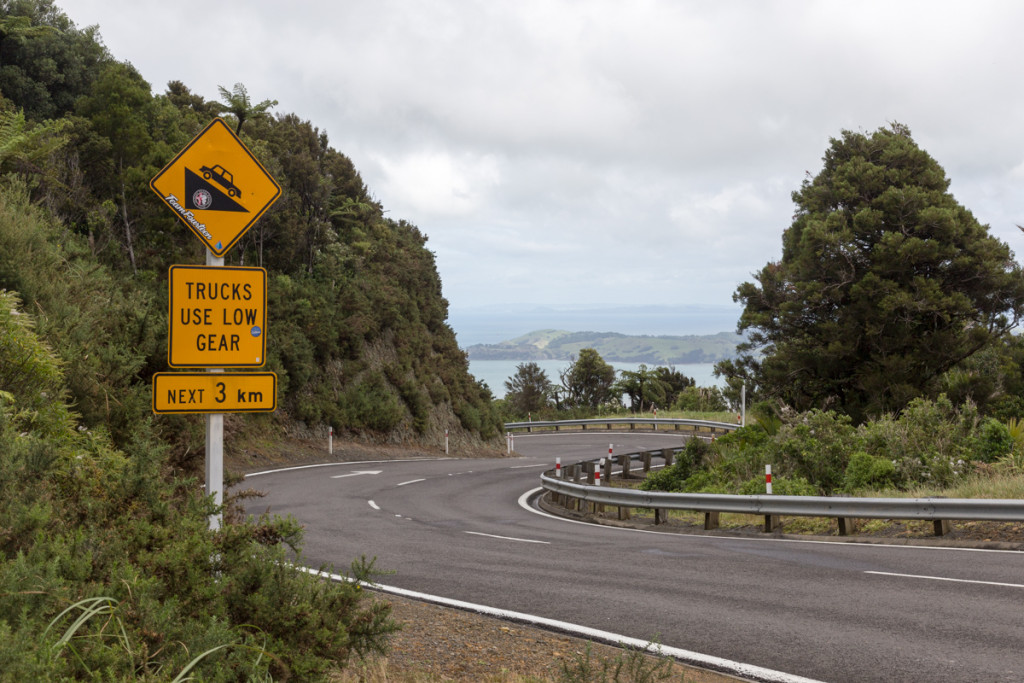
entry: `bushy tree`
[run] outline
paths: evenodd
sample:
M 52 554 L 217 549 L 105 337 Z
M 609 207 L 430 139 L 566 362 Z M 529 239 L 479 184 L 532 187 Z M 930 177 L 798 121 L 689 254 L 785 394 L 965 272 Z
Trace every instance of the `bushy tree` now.
M 703 412 L 719 412 L 728 410 L 729 406 L 721 391 L 718 387 L 699 387 L 691 386 L 681 391 L 672 407 L 676 410 Z
M 95 26 L 80 31 L 52 0 L 0 0 L 0 90 L 7 98 L 16 101 L 29 121 L 59 118 L 71 111 L 77 98 L 86 93 L 98 73 L 98 65 L 111 59 L 100 41 Z
M 524 415 L 537 411 L 547 406 L 550 400 L 552 392 L 552 385 L 545 371 L 535 362 L 525 362 L 517 365 L 515 374 L 504 382 L 507 402 L 515 414 Z
M 628 396 L 632 410 L 643 412 L 645 408 L 660 405 L 664 407 L 668 405 L 667 396 L 672 387 L 668 383 L 661 379 L 655 369 L 650 369 L 644 364 L 640 364 L 636 371 L 622 370 L 620 380 L 615 384 L 615 389 L 618 393 Z
M 745 305 L 738 327 L 749 334 L 738 359 L 718 365 L 724 375 L 754 381 L 762 398 L 779 398 L 800 411 L 816 408 L 847 412 L 857 424 L 872 416 L 900 410 L 913 398 L 935 392 L 936 378 L 1017 325 L 1024 310 L 1024 278 L 1007 245 L 997 239 L 948 193 L 949 181 L 940 165 L 914 142 L 906 126 L 895 124 L 869 134 L 844 131 L 825 153 L 823 170 L 792 195 L 797 209 L 791 225 L 784 231 L 782 259 L 768 263 L 755 276 L 755 282 L 741 283 L 733 298 Z
M 662 383 L 665 388 L 664 406 L 669 406 L 673 405 L 683 391 L 689 387 L 693 387 L 696 383 L 694 379 L 677 370 L 672 366 L 659 366 L 654 369 L 655 377 Z
M 578 358 L 567 368 L 559 374 L 564 391 L 565 403 L 571 407 L 584 407 L 595 408 L 609 401 L 614 396 L 612 388 L 615 381 L 615 369 L 605 362 L 594 348 L 585 348 L 580 350 Z

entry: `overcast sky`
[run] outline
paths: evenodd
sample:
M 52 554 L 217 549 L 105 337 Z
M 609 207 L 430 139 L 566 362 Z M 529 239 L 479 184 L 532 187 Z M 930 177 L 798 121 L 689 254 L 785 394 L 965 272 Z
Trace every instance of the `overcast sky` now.
M 900 2 L 607 0 L 315 0 L 220 2 L 205 0 L 56 0 L 79 28 L 96 24 L 115 59 L 131 62 L 160 94 L 176 78 L 207 99 L 219 100 L 218 87 L 244 83 L 253 101 L 277 99 L 276 113 L 295 113 L 329 134 L 331 145 L 352 159 L 372 193 L 392 216 L 412 222 L 428 235 L 452 310 L 498 303 L 582 305 L 630 303 L 731 305 L 735 287 L 781 253 L 781 235 L 794 214 L 791 196 L 808 172 L 817 174 L 830 139 L 847 129 L 869 132 L 896 120 L 909 126 L 916 141 L 946 169 L 954 196 L 1016 252 L 1024 253 L 1016 222 L 1024 223 L 1024 2 L 983 0 Z

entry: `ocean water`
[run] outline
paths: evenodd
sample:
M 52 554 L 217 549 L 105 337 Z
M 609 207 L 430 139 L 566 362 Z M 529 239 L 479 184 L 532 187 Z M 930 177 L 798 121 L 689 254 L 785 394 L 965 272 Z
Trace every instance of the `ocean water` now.
M 469 372 L 487 384 L 495 398 L 503 398 L 505 394 L 504 382 L 514 375 L 519 364 L 529 361 L 515 360 L 469 360 Z M 696 364 L 674 364 L 674 368 L 685 375 L 694 379 L 698 386 L 713 386 L 724 387 L 724 381 L 715 378 L 713 374 L 714 363 L 700 363 Z M 555 384 L 560 384 L 559 373 L 570 366 L 572 361 L 562 360 L 536 360 L 537 365 L 546 373 L 549 380 Z M 640 363 L 631 363 L 608 361 L 616 371 L 624 370 L 635 371 L 639 369 Z M 647 363 L 648 369 L 655 366 Z

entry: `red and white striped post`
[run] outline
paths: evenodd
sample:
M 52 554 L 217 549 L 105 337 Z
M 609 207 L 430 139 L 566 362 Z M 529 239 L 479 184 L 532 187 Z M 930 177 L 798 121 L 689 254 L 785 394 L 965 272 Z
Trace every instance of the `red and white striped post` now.
M 556 478 L 562 478 L 562 471 L 560 457 L 556 457 L 555 474 Z
M 595 471 L 595 486 L 601 486 L 601 472 L 603 469 L 605 463 L 605 459 L 601 458 Z
M 329 454 L 333 455 L 333 425 L 329 429 L 329 440 L 328 444 L 329 448 Z
M 767 514 L 764 518 L 764 532 L 769 533 L 774 531 L 780 526 L 780 516 Z M 766 492 L 767 496 L 772 494 L 772 482 L 771 465 L 766 465 L 765 468 Z

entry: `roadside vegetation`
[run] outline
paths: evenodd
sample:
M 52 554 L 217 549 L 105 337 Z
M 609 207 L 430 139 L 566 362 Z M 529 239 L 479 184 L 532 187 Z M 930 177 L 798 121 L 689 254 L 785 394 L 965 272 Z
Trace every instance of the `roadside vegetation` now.
M 970 493 L 959 497 L 995 498 L 1024 491 L 1024 440 L 1019 432 L 993 417 L 982 417 L 971 402 L 956 407 L 944 395 L 935 400 L 915 399 L 902 413 L 854 426 L 849 417 L 828 410 L 766 417 L 711 442 L 693 439 L 671 467 L 652 473 L 641 485 L 643 489 L 698 493 L 764 494 L 764 465 L 772 465 L 774 493 L 782 495 L 837 495 L 882 496 L 921 495 L 926 491 L 949 497 L 956 492 Z

